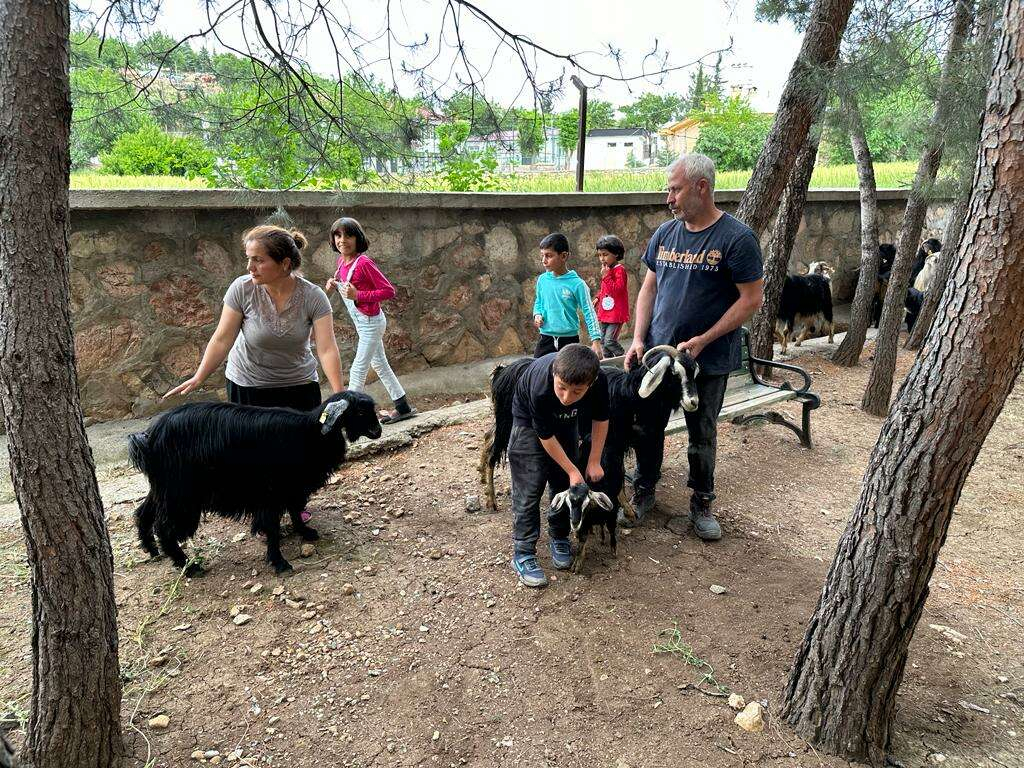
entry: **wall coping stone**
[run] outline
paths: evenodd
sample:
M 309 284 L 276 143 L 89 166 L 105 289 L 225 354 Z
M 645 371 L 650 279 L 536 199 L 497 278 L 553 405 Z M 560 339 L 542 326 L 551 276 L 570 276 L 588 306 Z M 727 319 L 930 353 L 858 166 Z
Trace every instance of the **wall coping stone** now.
M 203 190 L 90 190 L 76 189 L 69 192 L 71 210 L 92 211 L 142 209 L 240 209 L 244 210 L 350 208 L 453 209 L 509 209 L 658 206 L 664 204 L 664 192 L 504 193 L 404 192 L 357 192 L 242 190 L 207 189 Z M 816 189 L 808 191 L 808 202 L 841 202 L 859 200 L 857 189 Z M 906 200 L 908 189 L 879 189 L 878 200 Z M 717 202 L 737 203 L 742 195 L 742 190 L 721 190 L 716 193 Z M 935 199 L 934 203 L 949 202 Z

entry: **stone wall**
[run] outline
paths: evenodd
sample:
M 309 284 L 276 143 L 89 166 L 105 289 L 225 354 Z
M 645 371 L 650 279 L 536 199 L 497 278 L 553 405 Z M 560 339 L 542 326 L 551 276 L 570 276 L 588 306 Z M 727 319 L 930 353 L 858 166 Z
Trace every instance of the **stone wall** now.
M 639 260 L 650 234 L 668 216 L 661 193 L 573 194 L 532 194 L 244 193 L 229 191 L 72 191 L 71 294 L 83 407 L 90 420 L 146 415 L 161 409 L 160 394 L 195 371 L 204 346 L 215 327 L 225 289 L 245 269 L 240 237 L 245 229 L 266 221 L 300 227 L 311 240 L 303 272 L 320 285 L 333 272 L 335 255 L 327 243 L 328 227 L 341 213 L 359 218 L 368 233 L 371 254 L 396 286 L 399 296 L 386 305 L 388 355 L 397 373 L 531 350 L 537 335 L 531 321 L 534 282 L 541 269 L 537 246 L 543 235 L 558 230 L 568 235 L 574 256 L 569 265 L 596 287 L 599 267 L 592 253 L 598 237 L 613 232 L 625 241 L 632 299 L 645 270 Z M 838 266 L 833 288 L 838 302 L 849 298 L 854 286 L 853 270 L 859 259 L 859 217 L 856 191 L 812 191 L 794 250 L 792 269 L 821 258 Z M 906 193 L 884 191 L 881 195 L 882 239 L 894 240 Z M 345 370 L 352 356 L 356 336 L 345 310 L 337 308 L 335 326 Z M 926 236 L 941 235 L 947 206 L 939 204 L 930 212 Z M 734 210 L 740 193 L 723 191 L 717 198 L 724 209 Z M 211 390 L 222 386 L 222 376 L 209 382 Z

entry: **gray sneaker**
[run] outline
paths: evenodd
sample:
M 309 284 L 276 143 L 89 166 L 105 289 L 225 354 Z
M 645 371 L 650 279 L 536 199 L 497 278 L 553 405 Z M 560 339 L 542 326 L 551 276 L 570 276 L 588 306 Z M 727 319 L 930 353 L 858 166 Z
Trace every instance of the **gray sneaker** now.
M 704 541 L 718 541 L 722 535 L 721 527 L 711 511 L 709 501 L 695 495 L 691 497 L 689 517 L 692 523 L 695 534 Z

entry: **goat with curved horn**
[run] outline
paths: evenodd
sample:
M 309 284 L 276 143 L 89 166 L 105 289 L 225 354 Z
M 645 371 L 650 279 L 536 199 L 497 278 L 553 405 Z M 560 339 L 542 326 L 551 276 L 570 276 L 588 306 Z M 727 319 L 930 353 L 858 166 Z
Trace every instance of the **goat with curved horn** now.
M 666 354 L 645 375 L 639 391 L 640 398 L 647 398 L 659 385 L 667 369 L 671 365 L 674 373 L 678 376 L 683 386 L 682 408 L 690 413 L 697 409 L 699 402 L 695 380 L 699 370 L 699 366 L 690 354 L 671 345 L 658 345 L 646 351 L 640 363 L 646 368 L 648 359 L 653 355 L 659 353 Z

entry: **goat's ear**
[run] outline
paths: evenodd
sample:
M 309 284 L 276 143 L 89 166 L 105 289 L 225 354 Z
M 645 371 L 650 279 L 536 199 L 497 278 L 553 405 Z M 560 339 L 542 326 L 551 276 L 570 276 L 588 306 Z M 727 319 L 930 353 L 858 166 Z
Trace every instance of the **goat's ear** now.
M 331 402 L 326 405 L 320 415 L 321 431 L 322 434 L 328 434 L 333 428 L 337 421 L 349 406 L 350 402 L 346 399 L 342 399 L 337 401 Z
M 613 504 L 610 498 L 603 492 L 592 491 L 588 497 L 599 505 L 602 509 L 609 511 L 613 508 Z
M 565 490 L 556 494 L 552 499 L 550 505 L 552 509 L 560 509 L 564 505 L 569 494 L 569 490 Z
M 638 393 L 641 398 L 647 398 L 658 386 L 661 382 L 670 364 L 672 363 L 672 359 L 666 355 L 653 366 L 643 377 Z

